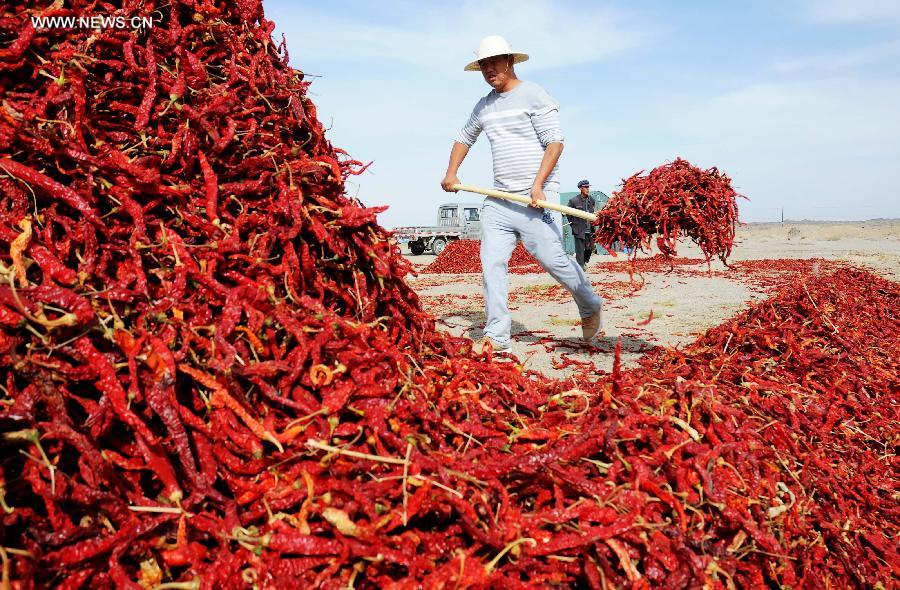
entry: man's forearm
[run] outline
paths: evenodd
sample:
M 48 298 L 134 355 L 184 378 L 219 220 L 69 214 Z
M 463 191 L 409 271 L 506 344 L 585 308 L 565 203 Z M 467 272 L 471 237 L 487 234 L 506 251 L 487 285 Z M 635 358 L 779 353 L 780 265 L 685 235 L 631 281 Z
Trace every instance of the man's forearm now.
M 547 179 L 556 165 L 560 157 L 563 150 L 563 144 L 559 142 L 551 142 L 546 148 L 540 165 L 533 184 L 534 187 L 542 188 Z
M 469 150 L 468 146 L 459 142 L 455 142 L 451 150 L 450 160 L 448 164 L 448 168 L 444 178 L 440 183 L 444 191 L 451 192 L 455 192 L 454 185 L 460 183 L 457 174 L 458 170 Z
M 451 152 L 447 171 L 447 175 L 456 175 L 462 163 L 469 151 L 469 147 L 464 144 L 458 142 L 454 142 Z

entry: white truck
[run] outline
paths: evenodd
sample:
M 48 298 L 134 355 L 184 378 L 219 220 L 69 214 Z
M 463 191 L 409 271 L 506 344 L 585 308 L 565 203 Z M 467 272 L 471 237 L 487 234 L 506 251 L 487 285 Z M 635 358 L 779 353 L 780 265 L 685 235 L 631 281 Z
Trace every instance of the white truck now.
M 480 239 L 482 203 L 447 203 L 439 206 L 436 226 L 420 226 L 398 227 L 393 230 L 394 235 L 399 243 L 407 243 L 411 254 L 420 255 L 428 251 L 436 255 L 440 254 L 450 241 L 461 239 Z

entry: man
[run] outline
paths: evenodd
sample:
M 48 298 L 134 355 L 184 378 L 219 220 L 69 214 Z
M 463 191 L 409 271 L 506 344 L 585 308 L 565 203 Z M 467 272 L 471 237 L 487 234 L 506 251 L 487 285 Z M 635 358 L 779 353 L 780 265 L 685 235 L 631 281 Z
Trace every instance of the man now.
M 575 253 L 577 262 L 584 271 L 594 249 L 593 242 L 593 228 L 589 221 L 577 217 L 567 216 L 575 242 Z M 596 202 L 590 195 L 590 185 L 588 180 L 582 180 L 577 184 L 580 194 L 571 198 L 568 203 L 569 207 L 592 213 L 595 211 Z
M 563 150 L 563 136 L 559 122 L 558 105 L 539 85 L 517 79 L 514 64 L 526 61 L 529 55 L 513 51 L 509 43 L 501 36 L 489 36 L 482 40 L 476 53 L 477 59 L 464 67 L 465 71 L 480 71 L 492 90 L 478 102 L 452 147 L 449 164 L 441 186 L 446 191 L 459 182 L 458 169 L 480 133 L 484 131 L 491 144 L 495 189 L 530 196 L 529 206 L 502 199 L 486 198 L 482 213 L 482 230 L 480 256 L 483 269 L 483 286 L 487 315 L 484 338 L 476 345 L 476 350 L 511 351 L 511 321 L 508 307 L 508 260 L 519 239 L 545 270 L 572 293 L 582 319 L 583 339 L 589 342 L 602 328 L 602 300 L 594 291 L 584 272 L 564 251 L 560 229 L 550 214 L 537 205 L 540 200 L 558 201 L 559 184 L 557 176 L 558 160 Z

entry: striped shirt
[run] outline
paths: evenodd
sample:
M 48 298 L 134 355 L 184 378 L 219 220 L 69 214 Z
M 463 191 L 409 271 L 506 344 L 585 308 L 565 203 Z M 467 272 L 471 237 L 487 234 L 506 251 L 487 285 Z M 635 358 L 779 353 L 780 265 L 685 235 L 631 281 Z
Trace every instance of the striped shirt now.
M 459 134 L 456 141 L 469 147 L 473 145 L 482 131 L 486 133 L 491 145 L 495 188 L 510 192 L 526 191 L 531 188 L 548 143 L 564 141 L 559 119 L 558 104 L 545 90 L 535 83 L 523 81 L 510 91 L 503 94 L 493 90 L 477 103 L 468 121 Z M 559 192 L 558 169 L 557 163 L 542 188 L 555 192 Z

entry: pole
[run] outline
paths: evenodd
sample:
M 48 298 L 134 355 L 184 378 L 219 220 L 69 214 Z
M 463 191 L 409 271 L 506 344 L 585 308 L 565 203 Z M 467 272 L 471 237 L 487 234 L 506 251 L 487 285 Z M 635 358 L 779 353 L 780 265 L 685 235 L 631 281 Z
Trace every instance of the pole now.
M 457 191 L 463 191 L 486 195 L 487 196 L 509 200 L 527 204 L 531 202 L 530 198 L 525 196 L 505 192 L 493 189 L 487 189 L 468 185 L 458 184 L 454 184 L 451 188 Z M 559 212 L 569 216 L 578 217 L 592 222 L 597 220 L 596 214 L 581 210 L 545 201 L 539 201 L 538 205 L 543 208 Z

